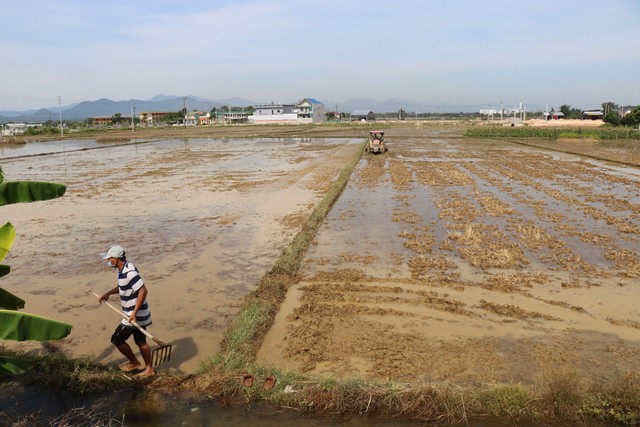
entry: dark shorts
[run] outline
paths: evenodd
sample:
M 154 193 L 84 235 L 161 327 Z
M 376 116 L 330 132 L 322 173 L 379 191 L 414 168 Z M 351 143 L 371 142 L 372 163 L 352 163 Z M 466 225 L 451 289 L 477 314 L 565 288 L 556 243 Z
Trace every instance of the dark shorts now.
M 111 338 L 111 342 L 117 346 L 124 344 L 129 337 L 133 334 L 134 338 L 134 342 L 138 345 L 145 344 L 146 342 L 146 338 L 145 334 L 133 326 L 127 326 L 120 323 L 113 334 Z

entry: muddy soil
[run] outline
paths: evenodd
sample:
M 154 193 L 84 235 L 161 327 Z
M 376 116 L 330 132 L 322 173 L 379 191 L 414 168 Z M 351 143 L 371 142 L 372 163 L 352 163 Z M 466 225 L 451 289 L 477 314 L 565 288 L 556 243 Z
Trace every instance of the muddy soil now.
M 600 378 L 637 368 L 640 359 L 640 321 L 634 304 L 640 291 L 638 246 L 640 175 L 637 168 L 496 141 L 463 140 L 459 123 L 390 125 L 379 123 L 372 126 L 387 128 L 390 151 L 384 156 L 365 156 L 327 219 L 303 264 L 303 281 L 291 288 L 259 355 L 259 362 L 316 374 L 424 381 L 535 381 L 562 368 Z M 13 267 L 1 286 L 27 299 L 27 310 L 74 324 L 73 334 L 58 344 L 63 351 L 107 362 L 122 360 L 107 341 L 118 319 L 89 295 L 115 286 L 113 274 L 97 256 L 111 243 L 121 243 L 149 286 L 154 324 L 150 331 L 176 346 L 169 368 L 192 373 L 202 358 L 217 351 L 222 333 L 245 297 L 269 268 L 355 151 L 372 125 L 335 126 L 249 126 L 138 131 L 132 146 L 129 132 L 110 133 L 90 142 L 90 151 L 65 150 L 53 155 L 13 158 L 11 149 L 21 144 L 0 143 L 3 169 L 8 180 L 47 180 L 67 183 L 69 190 L 63 198 L 47 202 L 2 207 L 3 218 L 16 224 L 18 237 L 5 262 Z M 611 147 L 593 144 L 573 148 L 590 156 L 609 158 Z M 629 147 L 614 147 L 626 160 Z
M 195 372 L 201 359 L 218 351 L 222 332 L 236 313 L 245 295 L 250 292 L 290 241 L 346 163 L 354 156 L 363 139 L 285 138 L 202 138 L 172 139 L 133 144 L 126 140 L 65 143 L 65 150 L 56 154 L 16 157 L 19 147 L 3 146 L 1 166 L 7 180 L 40 180 L 64 183 L 69 187 L 64 197 L 51 201 L 2 207 L 2 222 L 12 221 L 18 236 L 4 263 L 11 266 L 13 272 L 2 279 L 2 287 L 27 300 L 25 310 L 72 324 L 74 329 L 67 338 L 53 344 L 72 356 L 87 356 L 102 362 L 123 361 L 108 341 L 119 320 L 115 313 L 97 303 L 91 292 L 101 293 L 116 286 L 115 275 L 98 256 L 111 244 L 118 243 L 125 248 L 128 259 L 138 267 L 147 286 L 154 323 L 149 330 L 162 340 L 175 345 L 171 362 L 163 366 L 183 372 Z M 15 345 L 27 349 L 40 348 L 40 343 Z
M 565 371 L 600 380 L 636 369 L 640 362 L 640 250 L 640 169 L 503 142 L 462 139 L 450 130 L 423 131 L 419 136 L 414 128 L 389 132 L 389 152 L 384 155 L 365 155 L 343 193 L 328 216 L 304 262 L 301 282 L 291 288 L 257 357 L 260 363 L 321 375 L 343 377 L 356 376 L 407 381 L 474 383 L 495 381 L 537 383 Z M 597 145 L 589 153 L 598 155 Z

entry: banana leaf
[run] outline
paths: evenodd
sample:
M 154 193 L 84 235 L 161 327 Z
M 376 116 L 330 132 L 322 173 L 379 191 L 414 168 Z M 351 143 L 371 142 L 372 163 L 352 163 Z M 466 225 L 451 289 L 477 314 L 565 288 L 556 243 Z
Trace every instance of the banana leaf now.
M 10 375 L 22 374 L 23 373 L 30 369 L 33 365 L 31 360 L 27 359 L 8 356 L 0 356 L 0 377 Z
M 18 297 L 1 288 L 0 289 L 0 309 L 13 310 L 23 309 L 25 305 L 25 301 Z
M 0 339 L 7 339 L 19 341 L 33 340 L 36 341 L 43 341 L 60 339 L 65 337 L 71 332 L 72 326 L 68 324 L 31 314 L 9 310 L 0 310 Z
M 57 198 L 63 196 L 66 191 L 66 185 L 47 182 L 25 181 L 10 181 L 0 183 L 0 206 L 18 203 L 24 203 L 47 200 Z
M 2 264 L 0 264 L 0 277 L 2 277 L 8 275 L 10 272 L 10 266 Z
M 13 225 L 9 222 L 0 227 L 0 262 L 3 261 L 12 245 L 14 241 L 15 237 L 15 230 Z

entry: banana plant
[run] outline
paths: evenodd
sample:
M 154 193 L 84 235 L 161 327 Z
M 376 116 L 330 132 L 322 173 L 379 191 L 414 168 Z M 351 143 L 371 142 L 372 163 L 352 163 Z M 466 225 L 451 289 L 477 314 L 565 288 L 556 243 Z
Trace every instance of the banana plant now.
M 0 287 L 0 340 L 10 340 L 23 341 L 27 340 L 44 341 L 60 339 L 65 337 L 71 332 L 72 326 L 64 323 L 27 313 L 18 311 L 24 308 L 25 301 Z M 51 199 L 61 197 L 66 192 L 66 186 L 61 184 L 45 182 L 25 181 L 5 182 L 3 173 L 0 167 L 0 206 L 17 203 L 26 203 Z M 0 376 L 20 374 L 28 370 L 31 365 L 30 360 L 17 357 L 0 356 Z M 0 229 L 0 262 L 3 262 L 15 239 L 15 227 L 8 221 Z M 6 276 L 11 271 L 8 265 L 0 264 L 0 278 Z

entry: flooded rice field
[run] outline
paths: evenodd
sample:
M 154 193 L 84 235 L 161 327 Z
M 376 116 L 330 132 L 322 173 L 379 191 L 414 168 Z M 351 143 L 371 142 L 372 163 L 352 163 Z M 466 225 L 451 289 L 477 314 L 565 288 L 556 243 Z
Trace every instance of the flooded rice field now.
M 417 136 L 406 130 L 389 131 L 389 153 L 363 156 L 346 189 L 332 209 L 303 263 L 300 283 L 292 286 L 258 355 L 258 363 L 320 375 L 347 377 L 352 375 L 406 381 L 490 382 L 494 381 L 534 383 L 563 368 L 600 379 L 635 369 L 640 361 L 640 312 L 635 303 L 640 296 L 640 169 L 503 142 L 461 139 L 455 131 L 432 129 Z M 46 180 L 68 184 L 67 195 L 53 201 L 2 207 L 3 220 L 15 224 L 18 236 L 5 262 L 13 267 L 2 286 L 27 300 L 26 310 L 73 324 L 72 334 L 57 345 L 67 353 L 106 362 L 122 361 L 108 340 L 119 319 L 91 295 L 115 287 L 115 275 L 98 256 L 112 243 L 121 243 L 149 286 L 154 335 L 176 345 L 169 369 L 194 373 L 203 357 L 217 352 L 223 331 L 237 312 L 243 297 L 251 292 L 359 147 L 361 139 L 293 138 L 211 139 L 193 138 L 110 144 L 91 141 L 68 143 L 59 151 L 54 144 L 3 149 L 1 165 L 8 180 Z M 30 349 L 41 344 L 16 344 Z
M 26 300 L 25 311 L 73 324 L 70 336 L 54 344 L 72 356 L 88 356 L 97 361 L 114 362 L 123 359 L 108 341 L 119 320 L 116 314 L 97 303 L 91 292 L 102 293 L 116 286 L 115 275 L 98 256 L 115 242 L 125 247 L 128 259 L 138 267 L 147 286 L 154 324 L 149 331 L 175 346 L 171 362 L 162 366 L 183 372 L 195 372 L 201 359 L 218 351 L 222 332 L 239 308 L 243 296 L 250 292 L 295 234 L 344 166 L 359 149 L 361 139 L 287 138 L 220 139 L 203 138 L 148 141 L 132 144 L 109 144 L 92 141 L 54 142 L 3 149 L 1 164 L 6 180 L 35 180 L 59 182 L 68 186 L 65 196 L 52 201 L 4 206 L 2 210 L 2 222 L 11 221 L 16 228 L 16 240 L 4 263 L 12 266 L 11 274 L 3 278 L 2 287 Z M 17 347 L 40 348 L 40 344 L 17 343 Z
M 384 156 L 365 155 L 324 223 L 304 261 L 301 282 L 290 288 L 286 299 L 258 355 L 259 363 L 320 375 L 344 377 L 358 375 L 373 378 L 423 382 L 442 381 L 469 383 L 501 381 L 535 384 L 563 370 L 598 379 L 635 370 L 640 363 L 640 203 L 640 169 L 501 142 L 467 140 L 436 133 L 423 138 L 388 138 L 390 149 Z

